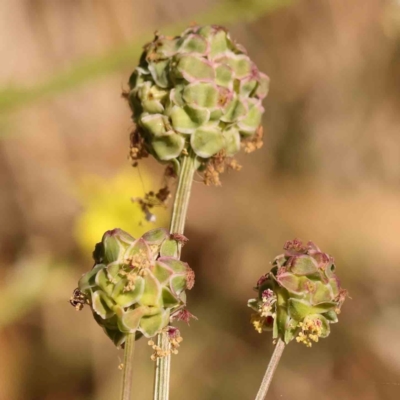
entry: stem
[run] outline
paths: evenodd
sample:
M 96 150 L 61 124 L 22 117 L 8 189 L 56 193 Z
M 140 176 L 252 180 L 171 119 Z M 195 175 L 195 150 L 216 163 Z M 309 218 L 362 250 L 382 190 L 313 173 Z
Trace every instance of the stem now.
M 279 338 L 271 358 L 264 376 L 258 392 L 255 400 L 263 400 L 265 399 L 274 374 L 279 362 L 286 344 Z
M 132 377 L 133 373 L 133 357 L 135 346 L 135 333 L 130 333 L 132 334 L 128 334 L 125 343 L 124 357 L 123 368 L 123 372 L 122 387 L 121 391 L 120 400 L 131 400 Z
M 195 168 L 195 155 L 190 155 L 185 157 L 184 157 L 179 175 L 179 178 L 177 190 L 175 196 L 172 214 L 170 228 L 170 233 L 176 233 L 183 234 L 185 225 L 186 217 L 189 201 Z
M 160 358 L 156 359 L 155 373 L 154 390 L 154 399 L 168 399 L 169 395 L 170 366 L 170 355 Z M 157 346 L 161 347 L 164 351 L 170 349 L 170 345 L 167 333 L 164 332 L 157 335 Z
M 188 207 L 195 168 L 195 155 L 191 154 L 183 158 L 179 175 L 178 185 L 174 201 L 170 227 L 170 233 L 176 233 L 183 234 L 185 225 L 187 211 Z M 170 366 L 171 362 L 169 352 L 170 348 L 170 344 L 167 333 L 159 333 L 157 336 L 157 345 L 169 355 L 156 359 L 155 371 L 154 390 L 153 400 L 168 400 L 169 395 Z M 178 259 L 180 256 L 181 248 L 181 244 L 178 242 Z

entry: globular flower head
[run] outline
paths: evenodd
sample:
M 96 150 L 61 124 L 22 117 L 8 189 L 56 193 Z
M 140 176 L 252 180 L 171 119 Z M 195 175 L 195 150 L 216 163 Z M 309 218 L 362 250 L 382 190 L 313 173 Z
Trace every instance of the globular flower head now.
M 213 25 L 211 26 L 194 26 L 184 31 L 180 36 L 170 37 L 156 33 L 154 40 L 145 46 L 139 65 L 132 74 L 129 83 L 130 91 L 127 95 L 137 129 L 132 136 L 132 159 L 139 158 L 149 152 L 160 161 L 179 161 L 180 156 L 192 151 L 203 161 L 222 151 L 228 156 L 232 156 L 240 150 L 242 139 L 253 136 L 259 128 L 263 112 L 262 101 L 268 91 L 269 78 L 258 70 L 247 54 L 246 50 L 232 39 L 225 28 Z
M 295 338 L 297 342 L 301 342 L 310 347 L 312 343 L 330 335 L 330 324 L 337 322 L 341 307 L 347 295 L 346 290 L 342 289 L 338 278 L 336 274 L 334 260 L 328 254 L 324 253 L 311 241 L 305 246 L 300 240 L 287 241 L 284 247 L 285 252 L 274 259 L 271 271 L 261 277 L 258 281 L 255 288 L 258 294 L 257 298 L 249 300 L 248 304 L 255 312 L 252 316 L 251 321 L 258 332 L 272 330 L 274 339 L 281 338 L 286 344 Z
M 119 229 L 114 229 L 105 233 L 101 242 L 96 245 L 93 255 L 95 262 L 93 268 L 82 276 L 70 302 L 79 310 L 86 304 L 91 307 L 94 318 L 116 345 L 120 347 L 124 342 L 128 333 L 135 333 L 137 338 L 143 336 L 151 338 L 168 327 L 172 319 L 186 308 L 186 297 L 185 290 L 193 288 L 194 280 L 194 273 L 187 264 L 181 261 L 176 257 L 178 244 L 165 229 L 155 229 L 146 233 L 140 238 L 136 240 L 127 233 Z

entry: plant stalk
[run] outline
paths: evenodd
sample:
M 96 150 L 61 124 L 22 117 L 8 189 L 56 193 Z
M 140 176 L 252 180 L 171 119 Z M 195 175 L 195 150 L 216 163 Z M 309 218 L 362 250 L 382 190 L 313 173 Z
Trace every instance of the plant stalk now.
M 278 340 L 271 358 L 264 376 L 258 392 L 255 400 L 263 400 L 265 399 L 273 377 L 285 347 L 285 343 L 280 339 Z
M 184 158 L 180 170 L 177 190 L 175 196 L 170 226 L 170 233 L 176 233 L 183 234 L 186 220 L 186 216 L 190 197 L 192 184 L 193 180 L 193 176 L 195 171 L 195 154 L 190 154 Z
M 170 226 L 170 233 L 174 233 L 183 234 L 185 225 L 188 207 L 195 168 L 195 155 L 191 153 L 190 155 L 184 157 L 181 166 L 179 174 L 178 185 L 175 196 Z M 154 393 L 153 400 L 169 400 L 169 388 L 171 356 L 168 355 L 164 357 L 156 359 L 155 366 Z M 157 336 L 157 346 L 169 354 L 170 344 L 167 333 L 159 333 Z M 181 248 L 181 244 L 178 242 L 178 258 L 180 258 Z
M 136 334 L 132 333 L 128 334 L 125 342 L 124 355 L 123 368 L 123 372 L 122 387 L 121 391 L 120 400 L 131 400 L 132 396 L 131 395 L 132 382 L 133 370 L 133 357 L 135 346 L 135 335 Z

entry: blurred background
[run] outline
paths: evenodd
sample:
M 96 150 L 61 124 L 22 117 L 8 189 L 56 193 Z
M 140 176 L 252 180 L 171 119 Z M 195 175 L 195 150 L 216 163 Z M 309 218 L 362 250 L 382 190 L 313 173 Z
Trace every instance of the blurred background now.
M 346 301 L 339 324 L 333 326 L 332 335 L 310 349 L 293 342 L 286 350 L 271 388 L 270 399 L 388 400 L 400 397 L 400 0 L 222 0 L 218 1 L 166 0 L 1 0 L 0 13 L 0 400 L 114 400 L 120 384 L 122 355 L 96 325 L 87 308 L 78 314 L 68 301 L 80 275 L 92 266 L 91 251 L 105 230 L 120 226 L 136 236 L 153 227 L 168 225 L 169 210 L 159 209 L 156 224 L 144 223 L 139 208 L 129 199 L 161 186 L 162 168 L 149 159 L 134 170 L 127 161 L 131 123 L 129 109 L 120 94 L 137 62 L 142 45 L 152 39 L 154 30 L 176 35 L 191 22 L 225 24 L 232 32 L 232 36 L 245 46 L 260 69 L 271 77 L 271 89 L 265 103 L 265 145 L 260 151 L 239 157 L 243 170 L 222 175 L 223 187 L 205 187 L 199 176 L 194 186 L 186 233 L 190 240 L 182 255 L 196 272 L 196 284 L 189 297 L 189 310 L 200 319 L 181 329 L 184 338 L 179 355 L 172 357 L 171 399 L 254 399 L 273 348 L 269 334 L 258 335 L 250 324 L 246 300 L 253 296 L 252 287 L 288 239 L 312 240 L 335 257 L 342 283 L 352 298 Z M 137 343 L 134 384 L 137 399 L 151 399 L 153 367 L 146 339 Z

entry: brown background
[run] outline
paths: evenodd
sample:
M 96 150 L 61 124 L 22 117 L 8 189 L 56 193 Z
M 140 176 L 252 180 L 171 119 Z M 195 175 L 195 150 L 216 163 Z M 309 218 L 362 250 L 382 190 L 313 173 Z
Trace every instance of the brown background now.
M 343 284 L 353 298 L 345 303 L 339 324 L 332 326 L 332 336 L 309 349 L 293 342 L 285 352 L 271 390 L 270 399 L 373 400 L 399 399 L 400 392 L 400 136 L 400 1 L 373 0 L 307 0 L 291 1 L 265 0 L 186 1 L 176 0 L 1 0 L 0 9 L 0 400 L 102 400 L 118 398 L 121 355 L 90 318 L 88 310 L 77 314 L 67 301 L 80 275 L 91 266 L 90 253 L 77 229 L 86 229 L 85 216 L 91 209 L 78 192 L 84 177 L 101 177 L 104 198 L 117 199 L 122 209 L 119 216 L 136 236 L 145 230 L 136 220 L 131 222 L 129 196 L 143 190 L 136 171 L 130 168 L 127 159 L 130 112 L 119 95 L 136 63 L 141 44 L 150 40 L 155 29 L 176 34 L 191 21 L 226 24 L 239 42 L 246 46 L 259 68 L 271 77 L 271 91 L 265 103 L 265 146 L 255 154 L 239 157 L 244 167 L 240 173 L 224 174 L 222 188 L 207 187 L 195 182 L 186 231 L 190 239 L 183 255 L 197 273 L 196 285 L 189 297 L 190 310 L 200 319 L 181 329 L 184 339 L 179 355 L 173 358 L 171 399 L 253 399 L 272 350 L 269 334 L 258 335 L 251 326 L 246 302 L 258 277 L 269 269 L 269 262 L 280 252 L 285 241 L 297 237 L 313 241 L 335 258 Z M 151 399 L 153 365 L 145 339 L 138 342 L 135 363 L 135 399 Z M 132 176 L 132 192 L 122 196 L 109 185 L 117 175 Z M 140 166 L 142 174 L 147 175 L 156 189 L 162 170 L 151 160 Z M 94 202 L 99 192 L 88 190 Z

